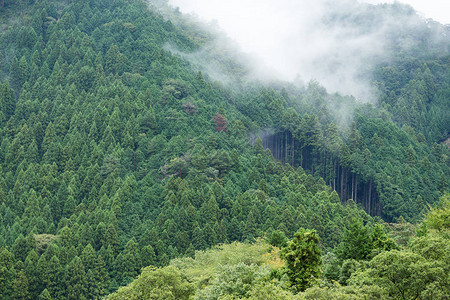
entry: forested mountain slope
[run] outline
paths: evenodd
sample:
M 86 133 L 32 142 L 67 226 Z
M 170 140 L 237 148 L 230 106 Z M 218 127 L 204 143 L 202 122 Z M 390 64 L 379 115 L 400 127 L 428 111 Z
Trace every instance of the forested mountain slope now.
M 272 85 L 236 82 L 232 86 L 215 81 L 175 51 L 170 52 L 167 45 L 175 45 L 179 52 L 192 53 L 200 49 L 211 36 L 207 34 L 200 38 L 201 29 L 180 21 L 183 26 L 164 19 L 152 5 L 143 1 L 24 1 L 19 4 L 5 0 L 0 12 L 2 18 L 0 42 L 0 298 L 16 298 L 93 299 L 101 297 L 134 279 L 145 265 L 165 266 L 172 259 L 224 242 L 251 241 L 266 234 L 275 238 L 291 237 L 300 227 L 314 228 L 320 237 L 320 248 L 327 251 L 339 245 L 348 227 L 356 222 L 372 228 L 375 221 L 368 213 L 385 217 L 390 221 L 402 215 L 410 220 L 418 220 L 427 203 L 436 203 L 440 193 L 448 189 L 448 148 L 431 144 L 446 124 L 436 125 L 430 134 L 420 133 L 423 127 L 398 127 L 394 107 L 384 109 L 358 103 L 354 98 L 328 94 L 319 84 L 313 82 L 307 87 L 296 87 L 286 83 Z M 334 110 L 344 110 L 350 106 L 356 107 L 353 125 L 343 126 Z M 239 79 L 246 67 L 240 64 L 230 65 L 230 60 L 220 60 L 229 76 Z M 269 130 L 278 142 L 271 152 L 262 146 L 267 140 L 249 137 Z M 438 84 L 436 100 L 448 89 L 446 84 Z M 437 111 L 448 102 L 435 100 Z M 442 74 L 448 71 L 448 62 L 442 61 Z M 223 57 L 213 52 L 212 57 Z
M 206 251 L 197 251 L 195 257 L 175 259 L 165 268 L 146 267 L 140 276 L 129 285 L 108 296 L 110 300 L 129 299 L 272 299 L 279 300 L 312 299 L 447 299 L 450 291 L 450 283 L 448 279 L 450 253 L 448 216 L 450 212 L 449 199 L 444 196 L 440 207 L 429 212 L 424 221 L 417 230 L 418 236 L 410 236 L 408 246 L 398 246 L 381 234 L 380 227 L 376 227 L 369 233 L 366 228 L 354 224 L 346 233 L 341 244 L 335 253 L 322 254 L 320 259 L 315 232 L 300 230 L 290 242 L 281 250 L 260 240 L 252 244 L 235 243 L 218 246 Z M 361 256 L 364 252 L 369 254 L 365 257 Z M 296 256 L 299 260 L 291 261 Z M 294 261 L 297 265 L 291 268 Z M 371 251 L 366 246 L 373 247 Z

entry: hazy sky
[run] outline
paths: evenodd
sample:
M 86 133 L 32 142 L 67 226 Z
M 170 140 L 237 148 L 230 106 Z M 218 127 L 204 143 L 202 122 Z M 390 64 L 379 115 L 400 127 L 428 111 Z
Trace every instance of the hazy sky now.
M 256 5 L 261 1 L 247 0 L 236 1 L 232 0 L 227 1 L 217 0 L 168 0 L 175 6 L 179 6 L 183 11 L 188 12 L 194 11 L 202 17 L 209 19 L 213 18 L 218 19 L 217 17 L 221 14 L 220 11 L 224 14 L 232 11 L 236 4 L 251 3 Z M 444 24 L 450 24 L 450 0 L 403 0 L 398 2 L 400 2 L 409 4 L 422 14 L 427 18 L 432 18 Z M 395 1 L 363 0 L 359 2 L 364 2 L 373 4 L 384 3 L 391 3 Z M 277 0 L 273 0 L 272 3 L 277 3 Z M 296 0 L 291 1 L 295 4 Z M 225 10 L 221 9 L 225 6 Z
M 379 55 L 383 55 L 383 38 L 385 34 L 384 29 L 392 24 L 406 22 L 405 20 L 386 20 L 377 31 L 363 36 L 355 36 L 354 31 L 350 32 L 348 28 L 324 28 L 321 24 L 322 17 L 330 11 L 345 11 L 354 0 L 195 0 L 169 0 L 169 3 L 186 13 L 194 13 L 207 22 L 215 20 L 221 29 L 225 31 L 227 35 L 237 42 L 243 51 L 250 54 L 268 67 L 279 78 L 290 81 L 299 78 L 305 82 L 315 78 L 330 91 L 338 91 L 363 97 L 370 93 L 370 87 L 363 81 L 358 82 L 358 70 L 370 59 Z M 408 3 L 427 18 L 432 18 L 442 23 L 450 23 L 450 0 L 407 0 L 402 2 Z M 384 2 L 382 1 L 365 0 L 371 4 Z

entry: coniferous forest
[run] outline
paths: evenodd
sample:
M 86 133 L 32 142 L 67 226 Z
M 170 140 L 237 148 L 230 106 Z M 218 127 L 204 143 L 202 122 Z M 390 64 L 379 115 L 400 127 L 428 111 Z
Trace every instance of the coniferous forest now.
M 418 17 L 413 28 L 393 28 L 392 43 L 408 39 L 414 46 L 404 52 L 392 47 L 393 59 L 372 65 L 366 72 L 376 90 L 377 104 L 360 101 L 354 97 L 328 92 L 317 80 L 301 85 L 279 81 L 267 82 L 249 78 L 250 69 L 237 51 L 210 46 L 221 33 L 205 29 L 199 22 L 170 7 L 166 1 L 140 0 L 1 0 L 0 11 L 0 299 L 450 299 L 450 206 L 449 193 L 450 163 L 448 142 L 450 125 L 450 39 L 444 33 L 439 39 L 431 38 L 431 30 L 449 31 L 444 25 L 426 23 Z M 363 11 L 374 18 L 381 13 L 400 15 L 408 13 L 399 3 Z M 363 17 L 350 14 L 333 20 L 370 28 Z M 192 61 L 200 53 L 205 56 Z

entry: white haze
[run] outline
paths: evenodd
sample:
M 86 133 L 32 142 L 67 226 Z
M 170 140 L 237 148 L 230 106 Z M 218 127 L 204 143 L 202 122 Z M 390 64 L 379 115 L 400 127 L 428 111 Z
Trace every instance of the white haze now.
M 424 17 L 433 19 L 443 24 L 450 24 L 450 13 L 449 15 L 450 7 L 450 2 L 447 0 L 403 0 L 399 2 L 410 4 L 419 14 L 420 14 Z M 373 4 L 384 3 L 393 3 L 394 1 L 365 0 L 365 2 Z
M 324 19 L 334 13 L 342 14 L 348 12 L 349 8 L 362 7 L 354 0 L 202 0 L 170 0 L 169 3 L 186 13 L 194 13 L 206 22 L 214 21 L 239 45 L 242 50 L 267 67 L 263 77 L 271 76 L 278 79 L 290 81 L 307 82 L 313 79 L 317 80 L 330 91 L 353 95 L 363 101 L 372 101 L 373 91 L 368 79 L 361 77 L 365 68 L 369 68 L 371 63 L 386 58 L 386 33 L 393 26 L 408 25 L 409 19 L 398 20 L 382 17 L 381 23 L 362 35 L 355 26 L 328 26 L 324 24 Z

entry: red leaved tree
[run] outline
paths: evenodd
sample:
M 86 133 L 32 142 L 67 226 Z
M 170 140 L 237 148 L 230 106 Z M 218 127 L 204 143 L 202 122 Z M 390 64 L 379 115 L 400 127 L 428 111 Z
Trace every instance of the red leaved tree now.
M 218 113 L 213 117 L 213 118 L 216 125 L 216 131 L 221 132 L 219 131 L 223 131 L 227 132 L 228 131 L 227 126 L 227 122 L 226 118 L 222 115 Z

